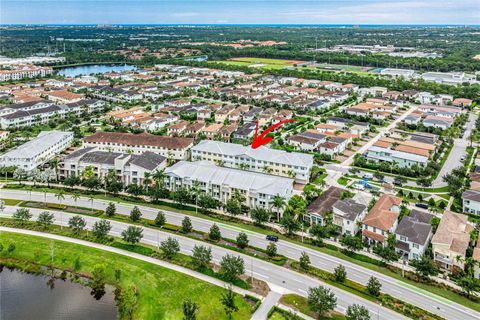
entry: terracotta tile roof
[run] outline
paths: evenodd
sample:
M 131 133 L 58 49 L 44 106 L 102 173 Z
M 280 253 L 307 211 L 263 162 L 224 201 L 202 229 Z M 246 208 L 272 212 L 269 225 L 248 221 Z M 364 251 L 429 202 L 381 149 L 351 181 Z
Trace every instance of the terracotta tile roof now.
M 368 238 L 370 238 L 376 241 L 381 242 L 385 241 L 385 236 L 366 229 L 363 229 L 362 231 L 362 235 Z
M 365 224 L 386 231 L 388 231 L 394 224 L 396 222 L 399 215 L 399 210 L 395 210 L 398 212 L 391 211 L 393 207 L 399 207 L 401 203 L 401 199 L 391 195 L 384 194 L 380 198 L 372 208 L 362 222 Z
M 429 151 L 427 150 L 417 148 L 405 145 L 400 145 L 394 148 L 395 150 L 404 152 L 408 153 L 413 154 L 424 156 L 428 158 L 430 155 Z
M 115 143 L 130 146 L 156 146 L 171 149 L 184 149 L 189 147 L 193 144 L 194 140 L 193 138 L 170 137 L 154 135 L 147 133 L 136 134 L 112 132 L 98 132 L 85 138 L 84 141 L 92 143 Z

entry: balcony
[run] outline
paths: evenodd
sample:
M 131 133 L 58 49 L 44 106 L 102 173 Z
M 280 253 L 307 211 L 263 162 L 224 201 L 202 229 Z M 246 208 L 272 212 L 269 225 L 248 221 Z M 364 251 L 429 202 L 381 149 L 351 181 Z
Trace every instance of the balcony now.
M 443 264 L 449 265 L 453 265 L 454 263 L 453 259 L 449 258 L 446 257 L 440 254 L 435 254 L 434 256 L 434 260 L 439 262 Z

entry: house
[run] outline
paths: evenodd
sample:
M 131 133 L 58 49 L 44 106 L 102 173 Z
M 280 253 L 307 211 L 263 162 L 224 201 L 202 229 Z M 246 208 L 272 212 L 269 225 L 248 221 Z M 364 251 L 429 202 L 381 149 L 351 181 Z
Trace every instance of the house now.
M 47 93 L 48 99 L 55 102 L 64 103 L 72 103 L 77 102 L 83 99 L 83 95 L 67 91 L 68 90 L 60 90 L 56 91 L 50 91 Z
M 288 201 L 292 195 L 293 191 L 293 179 L 275 176 L 254 172 L 224 167 L 220 167 L 208 161 L 198 161 L 192 162 L 184 161 L 180 161 L 165 170 L 166 177 L 165 182 L 167 188 L 172 191 L 182 187 L 190 188 L 194 182 L 199 184 L 201 190 L 214 198 L 224 204 L 238 191 L 245 199 L 244 205 L 253 208 L 257 207 L 270 208 L 272 207 L 274 197 L 278 195 Z
M 298 183 L 307 183 L 309 179 L 312 166 L 313 166 L 313 156 L 295 152 L 287 152 L 282 150 L 270 149 L 264 146 L 254 149 L 249 146 L 244 146 L 236 144 L 214 141 L 204 140 L 192 148 L 192 159 L 203 160 L 207 160 L 216 163 L 220 162 L 224 163 L 226 167 L 237 168 L 246 168 L 251 171 L 262 172 L 266 166 L 269 168 L 272 175 L 276 175 L 289 177 L 293 175 Z
M 243 114 L 243 121 L 246 122 L 253 122 L 257 116 L 262 110 L 262 108 L 258 107 L 254 107 L 250 109 L 250 110 Z
M 423 121 L 423 125 L 426 127 L 430 127 L 437 128 L 444 130 L 449 128 L 453 125 L 454 121 L 452 118 L 429 115 L 428 114 Z
M 306 213 L 303 220 L 309 220 L 311 224 L 316 224 L 325 225 L 326 221 L 326 217 L 328 213 L 332 213 L 333 206 L 341 197 L 345 189 L 338 188 L 332 186 L 324 192 L 307 207 Z
M 30 171 L 52 159 L 70 146 L 73 141 L 74 136 L 73 132 L 67 132 L 54 130 L 52 131 L 43 131 L 35 138 L 15 148 L 0 156 L 0 167 L 15 167 Z
M 176 137 L 160 136 L 147 133 L 136 134 L 115 132 L 97 132 L 94 134 L 84 138 L 84 142 L 83 147 L 98 147 L 98 150 L 114 152 L 140 154 L 149 151 L 160 154 L 168 159 L 181 160 L 188 158 L 190 149 L 193 145 L 194 139 L 190 138 Z
M 369 245 L 384 244 L 389 234 L 394 232 L 398 224 L 397 220 L 400 213 L 400 209 L 401 199 L 391 195 L 385 194 L 382 195 L 362 221 L 362 235 Z
M 256 127 L 255 123 L 247 122 L 244 125 L 237 129 L 233 135 L 234 138 L 237 139 L 248 140 L 252 138 L 253 138 L 256 128 Z
M 445 211 L 437 228 L 436 232 L 431 241 L 434 260 L 442 269 L 453 271 L 457 269 L 463 270 L 465 266 L 464 262 L 466 257 L 466 252 L 470 242 L 470 233 L 474 228 L 472 223 L 468 221 L 468 216 L 466 215 L 454 213 L 450 211 Z
M 132 154 L 103 151 L 98 151 L 97 148 L 89 147 L 87 148 L 79 149 L 65 157 L 59 167 L 59 174 L 60 178 L 66 178 L 70 176 L 81 176 L 86 169 L 90 168 L 96 177 L 102 179 L 106 177 L 111 172 L 115 173 L 115 176 L 126 186 L 130 184 L 144 185 L 145 174 L 165 169 L 167 164 L 167 159 L 160 155 L 149 151 L 139 154 Z
M 215 123 L 203 128 L 203 130 L 202 131 L 208 139 L 212 140 L 216 138 L 214 137 L 217 137 L 220 131 L 223 127 L 224 125 L 221 123 Z
M 337 225 L 341 230 L 341 234 L 354 235 L 358 232 L 360 228 L 359 224 L 363 219 L 367 211 L 367 207 L 363 204 L 358 203 L 352 199 L 348 199 L 342 200 L 338 199 L 332 206 L 333 212 L 333 224 Z
M 474 276 L 476 279 L 480 279 L 480 240 L 477 240 L 477 243 L 474 249 L 473 250 L 472 258 L 478 263 L 474 266 Z
M 178 136 L 182 134 L 185 130 L 189 124 L 189 122 L 187 121 L 180 121 L 180 122 L 170 125 L 167 129 L 167 131 L 168 135 L 173 136 Z
M 463 206 L 463 212 L 468 213 L 470 213 L 476 215 L 480 215 L 480 191 L 469 189 L 471 190 L 467 190 L 462 194 Z
M 417 210 L 412 210 L 410 214 L 403 217 L 399 223 L 395 231 L 396 239 L 396 252 L 404 256 L 409 260 L 414 259 L 420 259 L 423 255 L 428 247 L 430 241 L 432 237 L 432 227 L 430 222 L 434 215 Z
M 469 99 L 463 98 L 455 98 L 457 99 L 453 100 L 452 104 L 457 107 L 462 107 L 462 108 L 466 107 L 470 107 L 472 105 L 473 101 Z

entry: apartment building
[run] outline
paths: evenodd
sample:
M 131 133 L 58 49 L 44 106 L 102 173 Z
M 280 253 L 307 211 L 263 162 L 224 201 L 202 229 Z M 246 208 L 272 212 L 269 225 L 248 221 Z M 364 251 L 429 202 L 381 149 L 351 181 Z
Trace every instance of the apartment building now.
M 111 132 L 98 132 L 90 136 L 84 138 L 84 147 L 97 147 L 99 151 L 104 151 L 124 153 L 142 154 L 147 151 L 153 152 L 162 155 L 168 159 L 179 160 L 183 160 L 188 158 L 190 148 L 193 146 L 194 138 L 174 137 L 160 136 L 147 133 L 136 134 Z
M 282 150 L 275 150 L 262 146 L 254 150 L 250 146 L 246 146 L 230 143 L 215 141 L 208 141 L 206 140 L 193 147 L 191 151 L 193 160 L 206 160 L 215 163 L 222 163 L 224 166 L 232 168 L 242 168 L 250 171 L 263 172 L 268 172 L 269 174 L 295 178 L 295 181 L 299 183 L 308 183 L 313 162 L 313 156 L 296 152 L 288 153 Z
M 91 169 L 96 177 L 103 178 L 110 172 L 114 172 L 121 182 L 125 185 L 133 184 L 142 185 L 144 184 L 145 173 L 151 173 L 165 168 L 167 164 L 167 160 L 164 156 L 148 151 L 141 154 L 131 154 L 114 152 L 98 151 L 97 148 L 88 147 L 79 149 L 65 157 L 59 167 L 59 174 L 60 178 L 65 178 L 71 176 L 80 176 L 87 168 Z
M 66 132 L 54 130 L 55 131 L 43 131 L 35 138 L 0 156 L 0 167 L 14 167 L 21 168 L 28 171 L 36 168 L 52 159 L 71 145 L 74 136 L 73 132 Z
M 181 187 L 189 188 L 194 182 L 200 184 L 200 189 L 221 202 L 225 204 L 236 191 L 245 197 L 245 205 L 252 208 L 256 207 L 271 208 L 274 196 L 278 195 L 282 197 L 287 201 L 292 196 L 293 190 L 293 179 L 263 174 L 254 172 L 217 166 L 210 162 L 206 161 L 198 161 L 192 162 L 184 161 L 180 161 L 165 170 L 166 177 L 165 182 L 168 189 L 173 191 Z
M 443 269 L 452 271 L 455 268 L 463 270 L 465 266 L 464 262 L 466 257 L 466 252 L 470 242 L 470 233 L 474 228 L 472 223 L 468 221 L 468 216 L 466 215 L 454 213 L 450 211 L 445 211 L 437 228 L 436 232 L 431 241 L 432 245 L 432 250 L 435 262 Z
M 44 77 L 52 73 L 53 73 L 53 69 L 49 67 L 43 67 L 31 65 L 19 65 L 7 70 L 0 70 L 0 82 L 13 80 L 14 81 L 29 78 Z

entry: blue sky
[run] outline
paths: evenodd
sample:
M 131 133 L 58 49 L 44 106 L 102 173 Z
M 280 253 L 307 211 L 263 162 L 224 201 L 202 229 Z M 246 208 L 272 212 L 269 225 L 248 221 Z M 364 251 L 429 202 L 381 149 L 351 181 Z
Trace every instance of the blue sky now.
M 392 1 L 364 0 L 297 0 L 259 0 L 255 1 L 247 0 L 224 1 L 220 0 L 158 0 L 154 1 L 136 0 L 53 0 L 48 1 L 38 0 L 0 0 L 0 24 L 7 24 L 204 24 L 478 24 L 480 20 L 480 0 L 408 0 Z

